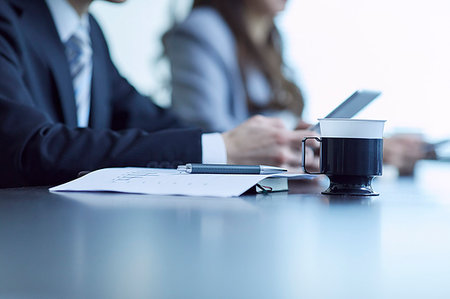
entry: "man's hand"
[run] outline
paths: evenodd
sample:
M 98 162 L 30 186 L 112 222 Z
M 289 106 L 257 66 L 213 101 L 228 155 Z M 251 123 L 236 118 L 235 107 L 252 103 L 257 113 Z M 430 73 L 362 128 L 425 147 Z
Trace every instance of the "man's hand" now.
M 299 120 L 296 126 L 295 130 L 306 130 L 313 125 L 309 123 L 302 120 Z
M 227 152 L 227 159 L 229 164 L 262 164 L 278 166 L 287 168 L 293 171 L 300 171 L 301 161 L 301 147 L 302 139 L 307 136 L 318 136 L 315 132 L 305 130 L 291 131 L 286 129 L 281 120 L 274 118 L 269 118 L 261 116 L 254 116 L 239 126 L 232 130 L 222 134 L 225 144 Z M 313 149 L 308 149 L 307 155 L 308 169 L 317 169 L 318 162 L 313 153 Z

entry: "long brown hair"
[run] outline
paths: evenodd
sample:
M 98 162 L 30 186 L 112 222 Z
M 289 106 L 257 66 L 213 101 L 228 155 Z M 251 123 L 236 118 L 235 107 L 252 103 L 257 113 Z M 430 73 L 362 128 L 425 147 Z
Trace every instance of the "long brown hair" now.
M 285 67 L 282 55 L 282 49 L 280 35 L 274 23 L 268 36 L 266 46 L 264 47 L 258 47 L 252 40 L 247 30 L 244 22 L 245 18 L 244 13 L 245 5 L 243 0 L 194 0 L 192 9 L 201 6 L 209 6 L 215 8 L 222 16 L 230 28 L 237 42 L 237 48 L 240 67 L 243 79 L 245 83 L 245 69 L 250 65 L 256 66 L 263 74 L 269 82 L 272 92 L 271 99 L 268 108 L 279 110 L 287 109 L 299 116 L 303 113 L 304 102 L 301 91 L 293 82 L 286 78 L 284 71 Z M 250 110 L 256 113 L 264 107 L 256 107 L 250 100 L 247 92 L 248 105 Z

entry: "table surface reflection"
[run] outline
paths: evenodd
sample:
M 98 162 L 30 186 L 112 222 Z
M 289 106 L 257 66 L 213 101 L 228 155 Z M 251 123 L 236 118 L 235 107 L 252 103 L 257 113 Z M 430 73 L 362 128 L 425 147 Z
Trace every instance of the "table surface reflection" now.
M 202 198 L 104 193 L 49 193 L 46 188 L 0 189 L 0 298 L 450 298 L 450 197 L 447 192 L 450 176 L 450 163 L 423 162 L 419 164 L 414 178 L 389 179 L 384 177 L 377 180 L 373 187 L 382 195 L 370 198 L 330 197 L 319 194 L 325 185 L 292 184 L 291 192 L 246 196 L 238 198 Z

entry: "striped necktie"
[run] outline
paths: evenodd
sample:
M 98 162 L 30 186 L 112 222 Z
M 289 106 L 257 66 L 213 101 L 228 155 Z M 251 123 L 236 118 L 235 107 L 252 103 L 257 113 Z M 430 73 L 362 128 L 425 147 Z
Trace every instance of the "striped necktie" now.
M 66 54 L 69 64 L 72 80 L 77 113 L 78 127 L 87 127 L 89 122 L 90 102 L 92 71 L 92 50 L 90 45 L 90 41 L 88 36 L 79 30 L 69 38 L 69 40 L 65 43 L 66 49 Z

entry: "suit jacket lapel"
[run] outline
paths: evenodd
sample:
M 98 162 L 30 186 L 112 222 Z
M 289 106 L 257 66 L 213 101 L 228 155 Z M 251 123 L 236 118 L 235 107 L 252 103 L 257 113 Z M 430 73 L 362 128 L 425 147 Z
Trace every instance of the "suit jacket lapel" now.
M 65 53 L 65 47 L 62 43 L 56 30 L 51 14 L 43 0 L 28 1 L 27 9 L 23 12 L 23 21 L 31 46 L 37 48 L 36 52 L 43 55 L 43 59 L 47 62 L 52 74 L 58 91 L 61 108 L 65 124 L 70 127 L 76 127 L 77 123 L 76 108 L 72 80 L 68 63 Z
M 106 128 L 110 127 L 110 112 L 107 99 L 109 91 L 108 77 L 108 73 L 105 56 L 107 53 L 103 47 L 101 33 L 92 17 L 90 17 L 91 38 L 92 50 L 92 59 L 93 67 L 91 91 L 91 102 L 90 125 L 93 128 Z

